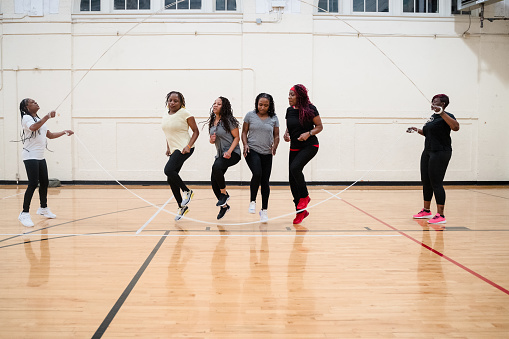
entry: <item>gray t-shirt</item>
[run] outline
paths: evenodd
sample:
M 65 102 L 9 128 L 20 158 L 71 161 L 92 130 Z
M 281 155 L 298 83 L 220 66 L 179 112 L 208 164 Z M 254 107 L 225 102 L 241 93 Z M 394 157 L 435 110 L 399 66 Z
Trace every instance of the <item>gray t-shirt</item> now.
M 269 117 L 263 120 L 258 116 L 254 110 L 247 113 L 243 121 L 248 124 L 249 128 L 247 138 L 249 148 L 260 154 L 271 154 L 271 147 L 274 141 L 274 136 L 273 132 L 275 127 L 279 127 L 279 122 L 277 116 Z
M 222 122 L 220 121 L 217 126 L 212 126 L 209 131 L 210 135 L 216 134 L 215 146 L 217 151 L 216 158 L 223 157 L 223 154 L 228 151 L 232 144 L 234 139 L 233 135 L 225 129 Z M 240 157 L 241 153 L 238 143 L 233 152 L 237 153 Z

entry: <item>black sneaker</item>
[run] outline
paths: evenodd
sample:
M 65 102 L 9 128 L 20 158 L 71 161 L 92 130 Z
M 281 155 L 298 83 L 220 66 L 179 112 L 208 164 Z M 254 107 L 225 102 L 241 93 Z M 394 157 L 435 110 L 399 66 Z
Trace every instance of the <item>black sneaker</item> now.
M 220 197 L 217 203 L 216 202 L 216 206 L 224 206 L 226 203 L 230 198 L 230 197 L 228 193 L 224 194 L 221 193 Z
M 184 207 L 180 208 L 174 220 L 177 221 L 179 221 L 189 210 L 188 206 L 182 206 Z
M 223 218 L 225 214 L 229 211 L 230 207 L 228 204 L 225 204 L 225 206 L 220 208 L 220 210 L 217 216 L 217 220 L 219 220 Z

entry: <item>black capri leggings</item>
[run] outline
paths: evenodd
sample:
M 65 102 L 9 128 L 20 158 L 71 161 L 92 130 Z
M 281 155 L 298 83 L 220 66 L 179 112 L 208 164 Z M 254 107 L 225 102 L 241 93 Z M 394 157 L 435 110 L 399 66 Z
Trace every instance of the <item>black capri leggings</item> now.
M 167 181 L 169 184 L 176 201 L 177 201 L 179 207 L 181 207 L 182 200 L 181 191 L 189 191 L 188 187 L 184 183 L 179 175 L 179 171 L 180 171 L 182 167 L 184 162 L 193 154 L 195 148 L 191 148 L 190 153 L 182 154 L 180 150 L 175 150 L 170 156 L 166 165 L 165 164 L 164 172 L 167 177 Z
M 294 203 L 297 208 L 300 199 L 308 196 L 309 195 L 303 172 L 304 166 L 316 155 L 318 151 L 318 147 L 313 145 L 309 145 L 304 148 L 297 151 L 291 150 L 289 156 L 289 181 Z
M 39 191 L 40 205 L 43 209 L 47 207 L 47 194 L 49 182 L 48 175 L 47 165 L 45 159 L 39 160 L 31 159 L 29 160 L 24 160 L 26 170 L 28 179 L 28 186 L 24 196 L 23 208 L 23 212 L 29 212 L 30 205 L 34 192 L 39 184 Z
M 250 184 L 250 201 L 256 201 L 256 197 L 258 192 L 258 189 L 261 185 L 262 207 L 264 210 L 268 208 L 268 203 L 270 192 L 269 180 L 271 175 L 272 161 L 273 157 L 272 154 L 261 154 L 256 152 L 251 149 L 245 158 L 248 165 L 252 173 L 252 178 Z
M 230 159 L 228 159 L 221 157 L 216 158 L 214 162 L 212 167 L 211 180 L 212 188 L 218 200 L 221 194 L 220 190 L 225 188 L 226 186 L 224 175 L 229 167 L 233 166 L 239 162 L 241 158 L 239 154 L 232 152 Z
M 430 151 L 424 150 L 421 156 L 420 168 L 421 174 L 421 180 L 423 184 L 423 195 L 424 201 L 431 201 L 434 193 L 437 205 L 445 205 L 446 196 L 444 187 L 443 186 L 443 180 L 453 151 Z

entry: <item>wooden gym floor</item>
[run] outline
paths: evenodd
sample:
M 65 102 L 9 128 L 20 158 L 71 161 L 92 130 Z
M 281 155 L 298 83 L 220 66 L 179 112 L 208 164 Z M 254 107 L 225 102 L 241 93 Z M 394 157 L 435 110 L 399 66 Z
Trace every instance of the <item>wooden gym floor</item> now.
M 214 197 L 209 187 L 195 187 L 188 220 L 175 221 L 167 211 L 176 212 L 174 199 L 160 212 L 125 189 L 114 187 L 73 187 L 49 188 L 49 206 L 58 218 L 49 220 L 35 214 L 39 200 L 36 192 L 30 209 L 36 227 L 26 229 L 18 221 L 25 187 L 1 186 L 0 191 L 0 337 L 5 338 L 407 338 L 509 338 L 509 187 L 447 187 L 446 227 L 430 227 L 426 222 L 410 218 L 422 207 L 420 187 L 373 189 L 355 187 L 333 198 L 343 187 L 310 187 L 311 202 L 310 215 L 301 225 L 292 225 L 292 214 L 260 225 L 257 215 L 247 213 L 249 188 L 229 187 L 231 211 L 218 224 Z M 268 218 L 274 218 L 293 212 L 289 188 L 272 189 Z M 172 194 L 167 187 L 130 187 L 133 193 L 161 207 Z M 146 225 L 139 235 L 135 232 Z

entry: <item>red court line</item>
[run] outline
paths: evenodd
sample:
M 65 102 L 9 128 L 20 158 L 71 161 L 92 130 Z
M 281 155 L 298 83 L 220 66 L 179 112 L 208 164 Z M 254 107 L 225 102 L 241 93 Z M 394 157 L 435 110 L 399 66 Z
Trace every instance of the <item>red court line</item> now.
M 442 253 L 434 249 L 418 240 L 383 221 L 358 207 L 348 202 L 343 199 L 340 200 L 381 223 L 402 235 L 418 244 L 432 252 L 440 256 L 455 265 L 496 288 L 501 291 L 508 295 L 509 295 L 509 290 L 499 285 L 485 277 L 479 274 L 458 262 Z

